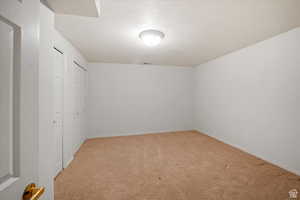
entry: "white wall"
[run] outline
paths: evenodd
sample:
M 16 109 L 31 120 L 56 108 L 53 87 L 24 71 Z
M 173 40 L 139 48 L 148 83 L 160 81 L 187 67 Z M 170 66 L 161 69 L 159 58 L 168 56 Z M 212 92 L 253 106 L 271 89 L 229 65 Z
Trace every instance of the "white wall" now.
M 129 65 L 117 64 L 89 63 L 88 102 L 88 119 L 89 137 L 101 137 L 133 134 L 150 133 L 154 133 L 168 131 L 189 130 L 193 128 L 192 117 L 192 80 L 191 82 L 193 68 L 189 67 L 148 66 L 146 65 Z
M 52 68 L 53 70 L 53 41 L 52 37 L 54 29 L 54 14 L 47 8 L 41 4 L 40 9 L 40 34 L 39 38 L 40 42 L 39 55 L 39 185 L 43 186 L 47 188 L 44 195 L 43 194 L 42 199 L 48 200 L 52 200 L 54 198 L 53 191 L 53 165 L 54 161 L 53 152 L 54 141 L 53 134 L 53 123 L 52 125 L 53 117 L 53 82 L 54 78 Z
M 66 81 L 69 79 L 68 67 L 72 65 L 74 59 L 83 66 L 87 65 L 83 56 L 64 38 L 54 29 L 54 13 L 41 4 L 40 9 L 40 47 L 39 51 L 40 55 L 39 62 L 39 185 L 46 187 L 46 192 L 41 198 L 46 200 L 50 200 L 54 199 L 53 192 L 53 182 L 54 160 L 53 116 L 54 108 L 53 102 L 54 98 L 54 73 L 53 69 L 54 59 L 54 51 L 53 46 L 55 46 L 64 52 L 64 56 L 66 61 L 66 72 L 64 77 Z M 63 117 L 66 122 L 64 125 L 64 164 L 72 160 L 73 156 L 85 138 L 87 131 L 85 130 L 84 117 L 80 123 L 80 127 L 76 124 L 72 123 L 72 116 L 67 114 Z M 71 98 L 66 98 L 65 107 L 69 110 L 68 106 L 75 100 Z M 73 127 L 77 127 L 77 131 L 73 131 Z M 69 91 L 67 87 L 64 91 Z M 64 94 L 68 96 L 68 92 Z
M 296 29 L 252 46 L 206 63 L 195 68 L 158 66 L 93 63 L 89 63 L 88 114 L 88 137 L 100 137 L 135 134 L 196 129 L 287 169 L 300 174 L 300 149 L 299 128 L 298 124 L 300 117 L 299 108 L 300 70 L 299 66 L 300 60 L 300 29 Z M 66 56 L 66 62 L 69 67 L 74 57 L 82 66 L 87 66 L 86 61 L 72 45 L 53 29 L 53 37 L 51 28 L 53 24 L 53 13 L 48 10 L 42 12 L 41 21 L 40 80 L 39 88 L 40 94 L 40 161 L 40 184 L 46 186 L 48 192 L 43 198 L 48 199 L 54 199 L 48 196 L 53 189 L 52 181 L 48 180 L 51 166 L 51 138 L 52 118 L 50 114 L 52 108 L 51 99 L 53 85 L 49 82 L 52 78 L 51 69 L 51 53 L 49 49 L 54 45 L 63 51 Z M 74 138 L 74 124 L 66 122 L 65 131 L 67 143 L 65 159 L 70 161 L 85 137 L 84 132 L 86 127 L 82 126 L 83 131 Z M 70 79 L 66 74 L 66 80 Z
M 214 60 L 196 67 L 195 78 L 195 82 L 196 86 L 195 91 L 196 100 L 195 125 L 198 130 L 264 159 L 296 173 L 300 174 L 300 139 L 299 135 L 300 131 L 300 43 L 300 28 L 288 32 L 249 47 Z

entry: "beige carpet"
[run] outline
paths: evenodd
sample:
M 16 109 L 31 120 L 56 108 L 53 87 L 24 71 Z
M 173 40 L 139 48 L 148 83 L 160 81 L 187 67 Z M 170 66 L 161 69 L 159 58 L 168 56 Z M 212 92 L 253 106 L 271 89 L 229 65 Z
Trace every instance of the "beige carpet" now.
M 207 136 L 193 131 L 183 132 L 107 138 L 89 140 L 84 143 L 75 157 L 74 161 L 55 180 L 55 200 L 285 200 L 289 197 L 288 192 L 292 189 L 300 190 L 300 177 L 295 175 L 257 158 Z

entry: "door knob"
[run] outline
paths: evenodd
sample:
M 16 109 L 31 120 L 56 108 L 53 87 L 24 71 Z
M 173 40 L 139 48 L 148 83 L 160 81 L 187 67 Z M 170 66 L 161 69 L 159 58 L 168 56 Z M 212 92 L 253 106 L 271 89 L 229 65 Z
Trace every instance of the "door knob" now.
M 32 184 L 27 185 L 23 193 L 23 198 L 21 199 L 26 200 L 38 200 L 40 196 L 44 193 L 45 189 L 44 187 L 39 188 L 38 189 L 34 183 L 30 183 Z

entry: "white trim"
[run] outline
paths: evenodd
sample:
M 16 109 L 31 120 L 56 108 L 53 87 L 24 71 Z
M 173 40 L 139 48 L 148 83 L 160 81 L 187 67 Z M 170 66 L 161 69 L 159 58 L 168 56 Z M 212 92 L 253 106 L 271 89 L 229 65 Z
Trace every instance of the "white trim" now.
M 3 191 L 4 190 L 15 182 L 18 181 L 19 178 L 17 177 L 11 177 L 9 178 L 4 182 L 0 184 L 0 191 Z
M 87 139 L 104 138 L 115 137 L 126 136 L 143 135 L 154 134 L 169 133 L 184 132 L 191 131 L 195 131 L 195 129 L 187 129 L 183 130 L 168 130 L 152 131 L 147 131 L 131 133 L 110 133 L 103 135 L 91 136 L 87 137 Z
M 290 172 L 297 175 L 300 175 L 300 171 L 296 169 L 291 169 L 291 168 L 287 166 L 283 166 L 282 164 L 275 160 L 271 160 L 264 157 L 266 156 L 260 156 L 253 153 L 244 148 L 239 145 L 238 145 L 228 142 L 221 138 L 217 138 L 216 136 L 208 134 L 207 132 L 203 132 L 198 129 L 195 130 L 200 133 L 208 136 L 224 143 L 240 150 L 249 154 L 265 161 L 274 165 Z
M 74 159 L 74 156 L 72 156 L 66 163 L 65 162 L 63 167 L 66 168 L 67 168 Z

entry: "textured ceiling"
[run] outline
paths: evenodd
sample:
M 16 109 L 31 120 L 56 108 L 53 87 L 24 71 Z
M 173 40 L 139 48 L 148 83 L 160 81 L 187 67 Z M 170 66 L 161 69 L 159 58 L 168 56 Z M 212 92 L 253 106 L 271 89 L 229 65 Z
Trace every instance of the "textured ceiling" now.
M 78 48 L 90 62 L 136 63 L 149 63 L 161 65 L 194 66 L 223 55 L 287 31 L 300 25 L 300 0 L 295 0 L 100 0 L 100 17 L 96 18 L 61 15 L 56 15 L 56 28 Z M 146 29 L 157 29 L 163 31 L 166 36 L 159 46 L 150 48 L 144 45 L 138 36 L 140 32 Z

